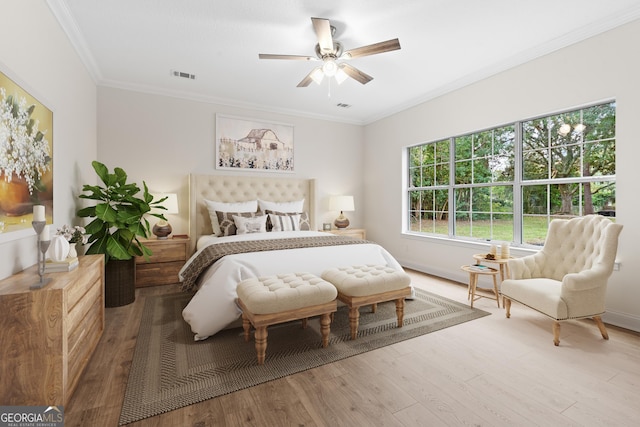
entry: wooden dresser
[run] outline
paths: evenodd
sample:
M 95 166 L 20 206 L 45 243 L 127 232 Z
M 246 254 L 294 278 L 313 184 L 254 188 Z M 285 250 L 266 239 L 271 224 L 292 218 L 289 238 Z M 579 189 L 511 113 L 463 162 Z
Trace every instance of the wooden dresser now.
M 156 286 L 179 283 L 178 273 L 185 263 L 188 257 L 190 239 L 186 238 L 181 238 L 175 239 L 169 238 L 164 240 L 153 239 L 143 240 L 143 244 L 151 250 L 152 254 L 148 259 L 142 256 L 136 258 L 136 287 Z
M 30 286 L 39 281 L 36 266 L 0 281 L 0 402 L 4 405 L 64 405 L 68 403 L 83 371 L 94 351 L 104 330 L 104 255 L 87 255 L 79 257 L 79 267 L 72 272 L 50 273 L 44 276 L 52 280 L 42 289 L 30 290 Z

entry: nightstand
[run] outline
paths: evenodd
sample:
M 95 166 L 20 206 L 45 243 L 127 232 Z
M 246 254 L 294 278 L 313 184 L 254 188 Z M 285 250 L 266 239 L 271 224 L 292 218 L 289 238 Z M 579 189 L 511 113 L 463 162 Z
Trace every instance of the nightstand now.
M 185 238 L 174 239 L 170 238 L 165 240 L 151 239 L 142 241 L 142 243 L 152 251 L 152 255 L 147 259 L 143 256 L 135 257 L 136 267 L 136 278 L 135 287 L 140 287 L 164 285 L 170 284 L 179 283 L 178 273 L 185 263 L 188 258 L 189 243 L 191 239 Z
M 333 229 L 329 231 L 325 231 L 332 234 L 339 235 L 348 236 L 362 239 L 366 239 L 366 230 L 364 229 L 350 228 L 347 228 L 343 229 Z

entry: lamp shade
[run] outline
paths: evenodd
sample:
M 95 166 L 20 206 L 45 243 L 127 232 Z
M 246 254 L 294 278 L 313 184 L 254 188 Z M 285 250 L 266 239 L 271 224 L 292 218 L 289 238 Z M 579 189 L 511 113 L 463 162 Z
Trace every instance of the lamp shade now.
M 162 198 L 166 197 L 166 200 L 161 203 L 161 205 L 167 209 L 165 210 L 158 210 L 158 213 L 165 214 L 170 214 L 174 215 L 179 213 L 178 204 L 177 193 L 164 193 L 166 194 L 161 194 L 157 196 L 158 200 L 162 199 Z
M 335 211 L 354 211 L 355 209 L 354 204 L 354 200 L 353 196 L 332 196 L 330 199 L 329 206 L 330 210 Z

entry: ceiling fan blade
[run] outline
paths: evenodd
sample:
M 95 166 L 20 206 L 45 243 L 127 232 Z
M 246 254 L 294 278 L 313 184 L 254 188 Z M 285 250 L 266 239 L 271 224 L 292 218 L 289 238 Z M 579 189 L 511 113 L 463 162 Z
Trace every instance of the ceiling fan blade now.
M 270 59 L 293 60 L 301 60 L 314 61 L 318 60 L 318 58 L 309 56 L 297 55 L 290 55 L 268 54 L 259 54 L 259 59 Z
M 342 58 L 348 59 L 372 55 L 386 52 L 401 49 L 400 44 L 398 38 L 389 40 L 349 50 L 343 53 Z
M 331 32 L 331 28 L 330 23 L 328 19 L 316 18 L 311 18 L 317 37 L 319 46 L 320 46 L 321 53 L 330 53 L 334 51 L 334 45 Z
M 308 73 L 305 77 L 297 86 L 298 87 L 308 87 L 311 82 L 313 82 L 313 80 L 311 76 L 315 71 L 317 69 L 313 69 L 312 71 Z
M 367 74 L 348 64 L 344 63 L 340 66 L 346 74 L 352 78 L 356 80 L 362 84 L 366 84 L 374 78 Z

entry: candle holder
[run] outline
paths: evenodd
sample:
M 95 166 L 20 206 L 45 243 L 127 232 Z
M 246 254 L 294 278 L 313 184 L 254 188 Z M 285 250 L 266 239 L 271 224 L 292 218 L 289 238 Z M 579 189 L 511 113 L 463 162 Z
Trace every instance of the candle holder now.
M 32 226 L 36 232 L 37 236 L 37 251 L 38 257 L 37 268 L 40 280 L 36 284 L 31 285 L 30 289 L 39 289 L 46 285 L 50 280 L 49 278 L 44 278 L 45 266 L 46 257 L 45 256 L 50 244 L 50 240 L 42 240 L 41 234 L 46 224 L 46 221 L 32 221 Z

